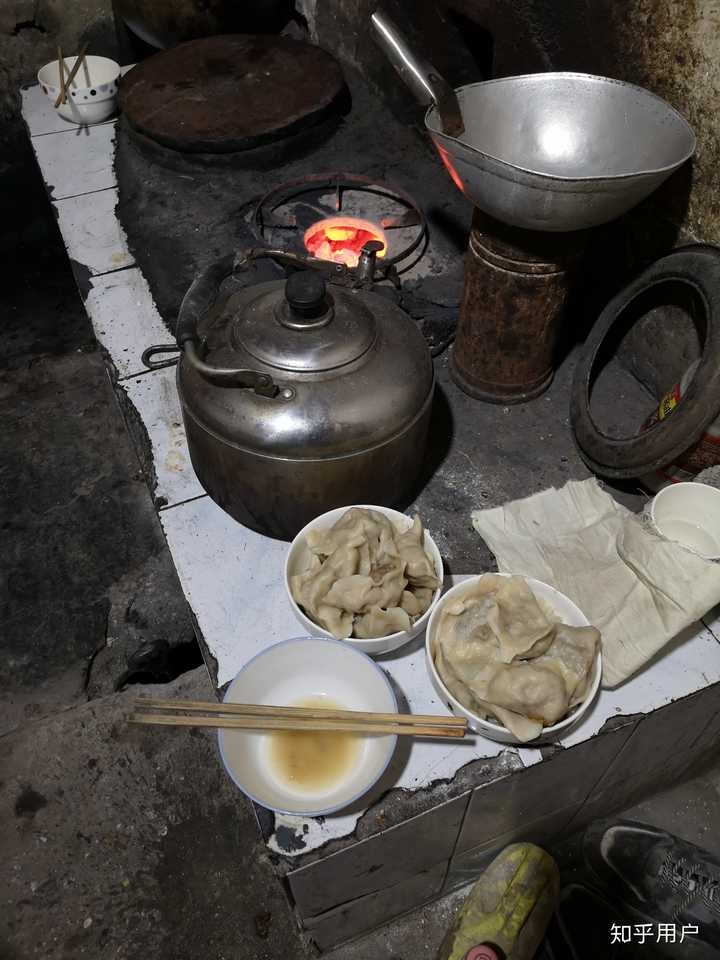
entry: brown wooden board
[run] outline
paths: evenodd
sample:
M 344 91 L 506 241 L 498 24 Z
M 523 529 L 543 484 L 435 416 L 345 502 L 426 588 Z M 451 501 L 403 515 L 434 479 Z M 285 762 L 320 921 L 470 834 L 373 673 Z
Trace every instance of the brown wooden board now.
M 133 68 L 122 80 L 119 94 L 120 106 L 131 126 L 160 144 L 185 152 L 224 153 L 248 149 L 286 138 L 342 109 L 346 101 L 347 91 L 340 67 L 332 56 L 316 46 L 282 36 L 222 35 L 188 42 L 153 56 Z

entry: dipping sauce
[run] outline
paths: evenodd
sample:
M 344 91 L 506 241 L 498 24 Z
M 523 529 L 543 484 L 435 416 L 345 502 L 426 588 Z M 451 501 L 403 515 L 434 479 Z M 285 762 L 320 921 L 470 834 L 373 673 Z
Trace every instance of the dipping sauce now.
M 292 787 L 308 792 L 326 790 L 344 779 L 352 770 L 360 756 L 361 738 L 356 734 L 331 731 L 275 731 L 269 737 L 269 762 L 276 776 Z M 318 695 L 296 701 L 289 705 L 299 707 L 329 709 L 348 709 L 326 696 Z

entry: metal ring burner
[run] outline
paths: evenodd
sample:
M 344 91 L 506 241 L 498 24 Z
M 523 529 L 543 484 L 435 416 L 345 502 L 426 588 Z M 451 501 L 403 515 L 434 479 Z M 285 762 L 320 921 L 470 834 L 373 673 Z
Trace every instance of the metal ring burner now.
M 410 195 L 398 188 L 369 177 L 341 172 L 310 175 L 284 183 L 265 194 L 256 205 L 249 219 L 259 239 L 275 248 L 283 247 L 289 252 L 305 257 L 310 256 L 304 240 L 309 230 L 321 221 L 327 220 L 336 226 L 339 218 L 346 217 L 349 223 L 362 227 L 375 224 L 378 230 L 372 266 L 376 280 L 388 279 L 399 287 L 399 274 L 410 268 L 424 253 L 428 238 L 427 222 L 424 213 Z M 363 243 L 363 250 L 358 249 L 357 272 L 362 277 L 366 247 Z M 330 263 L 338 262 L 314 252 L 310 258 Z M 360 201 L 356 194 L 364 194 Z

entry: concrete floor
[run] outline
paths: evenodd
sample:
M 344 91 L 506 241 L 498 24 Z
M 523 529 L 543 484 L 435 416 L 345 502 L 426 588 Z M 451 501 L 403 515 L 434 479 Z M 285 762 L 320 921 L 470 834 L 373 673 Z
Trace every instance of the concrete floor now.
M 313 953 L 301 936 L 257 834 L 253 811 L 223 775 L 211 734 L 135 729 L 125 723 L 135 695 L 147 688 L 114 689 L 131 655 L 140 645 L 163 638 L 184 652 L 169 673 L 185 671 L 162 687 L 164 692 L 201 698 L 212 696 L 206 669 L 200 664 L 186 608 L 123 417 L 73 283 L 69 266 L 31 161 L 13 170 L 2 204 L 0 253 L 9 264 L 3 347 L 0 359 L 0 413 L 4 426 L 0 441 L 0 511 L 4 564 L 0 593 L 2 632 L 0 639 L 0 955 L 7 960 L 97 958 L 299 960 Z M 331 953 L 332 960 L 431 960 L 464 895 L 462 891 Z M 677 786 L 628 812 L 720 854 L 720 774 L 716 771 Z

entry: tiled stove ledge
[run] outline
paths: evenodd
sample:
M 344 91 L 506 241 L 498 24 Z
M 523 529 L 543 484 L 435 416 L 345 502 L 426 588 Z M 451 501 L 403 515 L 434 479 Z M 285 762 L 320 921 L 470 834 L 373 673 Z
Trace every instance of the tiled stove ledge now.
M 720 646 L 714 632 L 719 619 L 687 631 L 667 654 L 620 690 L 602 691 L 594 709 L 549 758 L 534 748 L 508 749 L 478 736 L 461 745 L 414 741 L 401 749 L 384 779 L 358 809 L 323 819 L 279 818 L 267 829 L 267 842 L 287 880 L 302 921 L 322 948 L 353 936 L 473 878 L 496 849 L 519 837 L 547 843 L 567 830 L 627 804 L 657 783 L 670 783 L 700 755 L 712 749 L 720 731 Z M 172 369 L 145 371 L 139 356 L 147 345 L 169 339 L 142 273 L 135 267 L 115 212 L 117 194 L 113 169 L 114 122 L 84 129 L 70 128 L 50 110 L 47 99 L 36 85 L 23 91 L 23 113 L 95 333 L 115 368 L 118 384 L 146 430 L 154 463 L 156 506 L 202 642 L 213 659 L 216 685 L 222 688 L 259 649 L 302 632 L 286 602 L 281 578 L 286 545 L 242 528 L 206 497 L 190 465 Z M 442 710 L 426 677 L 422 637 L 381 661 L 405 706 L 418 713 Z M 440 384 L 448 382 L 444 361 L 437 366 Z

